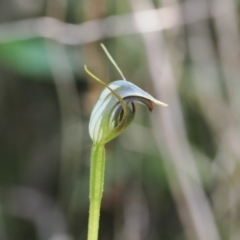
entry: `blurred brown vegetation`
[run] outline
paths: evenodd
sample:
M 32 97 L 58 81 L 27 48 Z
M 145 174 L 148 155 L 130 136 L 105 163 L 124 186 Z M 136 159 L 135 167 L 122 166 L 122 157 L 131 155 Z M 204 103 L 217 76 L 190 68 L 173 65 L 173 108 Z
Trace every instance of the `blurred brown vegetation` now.
M 0 240 L 86 240 L 88 215 L 89 159 L 91 143 L 88 133 L 89 115 L 103 87 L 87 76 L 83 70 L 84 64 L 100 78 L 107 82 L 118 80 L 119 76 L 101 49 L 99 43 L 104 43 L 120 67 L 127 79 L 147 91 L 160 100 L 169 104 L 168 108 L 156 107 L 152 114 L 142 107 L 138 107 L 135 121 L 122 135 L 108 144 L 104 195 L 102 204 L 99 240 L 240 240 L 240 80 L 240 56 L 239 1 L 235 0 L 142 0 L 110 1 L 94 0 L 90 1 L 62 0 L 1 0 L 0 5 L 0 193 Z

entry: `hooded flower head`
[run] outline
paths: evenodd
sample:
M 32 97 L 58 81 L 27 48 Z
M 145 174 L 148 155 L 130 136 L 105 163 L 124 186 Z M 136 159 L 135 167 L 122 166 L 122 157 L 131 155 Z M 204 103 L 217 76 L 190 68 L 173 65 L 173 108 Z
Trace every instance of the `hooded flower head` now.
M 101 46 L 111 62 L 112 62 L 124 80 L 120 80 L 112 82 L 108 85 L 102 81 L 94 75 L 85 67 L 85 71 L 96 80 L 102 84 L 106 87 L 102 92 L 92 112 L 90 119 L 89 128 L 89 132 L 90 136 L 95 144 L 104 144 L 111 140 L 117 136 L 126 129 L 129 124 L 133 121 L 135 114 L 135 104 L 136 102 L 140 103 L 144 105 L 151 111 L 153 110 L 153 103 L 163 106 L 167 106 L 167 104 L 163 103 L 152 97 L 152 96 L 135 85 L 127 81 L 124 76 L 120 69 L 108 51 L 102 43 Z
M 90 136 L 95 144 L 104 144 L 111 140 L 117 136 L 126 129 L 129 124 L 133 121 L 135 114 L 135 103 L 137 102 L 144 105 L 151 111 L 153 110 L 153 105 L 154 103 L 161 106 L 168 106 L 165 104 L 152 97 L 152 96 L 135 85 L 127 81 L 123 80 L 119 80 L 111 83 L 104 89 L 100 95 L 98 100 L 93 110 L 90 118 L 89 129 Z

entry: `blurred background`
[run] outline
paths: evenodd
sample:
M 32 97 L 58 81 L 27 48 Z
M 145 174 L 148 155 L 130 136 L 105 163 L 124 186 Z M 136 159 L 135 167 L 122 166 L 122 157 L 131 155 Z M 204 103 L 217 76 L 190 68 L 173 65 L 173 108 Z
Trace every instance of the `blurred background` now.
M 123 134 L 106 145 L 107 156 L 104 194 L 102 204 L 99 240 L 240 240 L 240 80 L 240 63 L 239 0 L 126 0 L 120 1 L 88 0 L 0 0 L 0 199 L 0 240 L 85 240 L 87 234 L 90 157 L 91 141 L 88 132 L 88 124 L 91 111 L 102 89 L 101 85 L 86 75 L 83 69 L 84 63 L 97 76 L 108 83 L 121 78 L 100 47 L 100 43 L 104 43 L 128 80 L 145 90 L 161 101 L 170 104 L 168 108 L 155 107 L 153 113 L 138 105 L 135 120 Z

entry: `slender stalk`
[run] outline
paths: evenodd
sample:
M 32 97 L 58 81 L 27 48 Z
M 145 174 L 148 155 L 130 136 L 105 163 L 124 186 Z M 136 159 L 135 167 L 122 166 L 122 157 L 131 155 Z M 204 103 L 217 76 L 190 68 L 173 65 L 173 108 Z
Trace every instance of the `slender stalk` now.
M 97 240 L 98 238 L 99 221 L 100 211 L 101 202 L 103 190 L 104 181 L 105 159 L 105 150 L 104 145 L 98 145 L 93 143 L 92 149 L 91 151 L 90 182 L 90 208 L 89 212 L 88 233 L 88 240 Z

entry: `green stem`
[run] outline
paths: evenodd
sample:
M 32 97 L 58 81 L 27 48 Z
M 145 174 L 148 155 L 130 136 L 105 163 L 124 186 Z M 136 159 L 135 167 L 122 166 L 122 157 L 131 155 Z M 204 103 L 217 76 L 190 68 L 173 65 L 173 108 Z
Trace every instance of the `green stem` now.
M 100 213 L 101 200 L 103 191 L 104 180 L 105 158 L 105 150 L 104 145 L 97 145 L 93 143 L 92 150 L 91 150 L 90 183 L 90 208 L 89 212 L 88 233 L 88 240 L 97 240 L 98 238 L 99 221 Z

